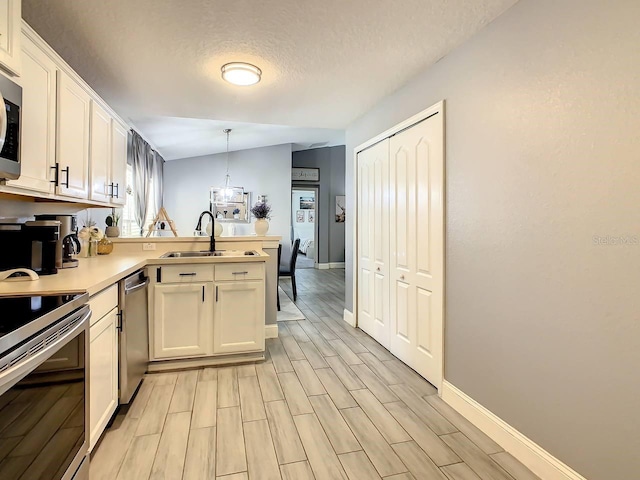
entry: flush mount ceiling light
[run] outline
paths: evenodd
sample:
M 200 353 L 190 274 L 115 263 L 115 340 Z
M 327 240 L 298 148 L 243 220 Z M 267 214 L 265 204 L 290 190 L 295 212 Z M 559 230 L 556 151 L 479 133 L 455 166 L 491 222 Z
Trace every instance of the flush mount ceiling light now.
M 257 67 L 248 63 L 238 62 L 231 63 L 227 63 L 221 67 L 222 77 L 224 80 L 234 85 L 245 86 L 253 85 L 257 83 L 261 80 L 262 71 Z

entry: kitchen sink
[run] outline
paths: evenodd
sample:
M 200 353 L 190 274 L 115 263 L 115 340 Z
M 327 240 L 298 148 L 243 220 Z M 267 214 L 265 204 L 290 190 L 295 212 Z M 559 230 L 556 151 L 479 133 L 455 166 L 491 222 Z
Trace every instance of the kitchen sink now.
M 193 258 L 217 256 L 241 257 L 248 256 L 259 256 L 258 252 L 254 251 L 230 250 L 217 250 L 213 252 L 207 251 L 179 251 L 169 252 L 161 256 L 160 258 Z

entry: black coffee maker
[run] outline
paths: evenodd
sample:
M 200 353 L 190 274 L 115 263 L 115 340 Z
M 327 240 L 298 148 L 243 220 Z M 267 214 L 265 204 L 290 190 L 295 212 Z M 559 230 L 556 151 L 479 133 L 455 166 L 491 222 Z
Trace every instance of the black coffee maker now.
M 58 273 L 56 265 L 57 243 L 59 239 L 60 221 L 29 221 L 23 224 L 0 224 L 0 270 L 7 270 L 17 268 L 28 268 L 41 275 L 49 275 Z

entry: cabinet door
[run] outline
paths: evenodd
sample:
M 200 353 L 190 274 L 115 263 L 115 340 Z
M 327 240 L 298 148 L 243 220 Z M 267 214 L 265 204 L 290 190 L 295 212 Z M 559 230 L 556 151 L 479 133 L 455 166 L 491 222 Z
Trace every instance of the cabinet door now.
M 90 328 L 89 401 L 90 449 L 92 449 L 102 433 L 118 405 L 118 349 L 117 320 L 117 309 L 113 309 Z
M 180 358 L 208 355 L 212 352 L 211 342 L 213 317 L 212 298 L 213 285 L 210 281 L 203 283 L 165 284 L 158 284 L 154 286 L 154 300 L 152 322 L 153 351 L 151 356 L 155 359 Z
M 90 165 L 91 187 L 90 198 L 95 201 L 110 202 L 112 191 L 112 185 L 110 184 L 111 166 L 111 117 L 106 110 L 96 102 L 92 100 L 91 105 L 90 140 Z
M 128 135 L 128 130 L 116 121 L 112 119 L 111 123 L 112 129 L 112 136 L 111 181 L 114 185 L 113 195 L 111 202 L 117 204 L 124 204 L 126 199 L 126 171 L 127 157 Z
M 26 34 L 22 39 L 22 75 L 20 81 L 23 90 L 21 136 L 21 173 L 20 178 L 7 183 L 12 186 L 45 193 L 52 193 L 54 188 L 50 181 L 53 177 L 52 167 L 55 167 L 56 103 L 57 67 L 51 58 L 42 51 Z
M 240 281 L 216 284 L 214 322 L 214 354 L 264 350 L 265 309 L 264 304 L 265 300 L 264 285 L 262 281 Z
M 58 194 L 71 197 L 86 199 L 89 193 L 89 143 L 90 121 L 90 108 L 91 100 L 89 94 L 76 82 L 64 72 L 58 70 L 58 100 L 57 161 L 60 167 Z
M 0 0 L 0 65 L 6 70 L 15 75 L 20 75 L 21 71 L 21 50 L 20 46 L 21 38 L 21 0 Z

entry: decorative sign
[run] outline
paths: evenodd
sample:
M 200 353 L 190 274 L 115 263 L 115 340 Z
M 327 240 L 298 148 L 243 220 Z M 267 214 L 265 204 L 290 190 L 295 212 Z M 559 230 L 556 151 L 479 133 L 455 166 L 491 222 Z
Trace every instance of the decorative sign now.
M 294 167 L 292 170 L 292 181 L 300 181 L 319 182 L 320 170 L 319 168 L 298 168 Z

